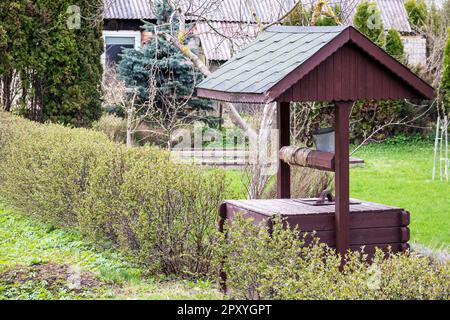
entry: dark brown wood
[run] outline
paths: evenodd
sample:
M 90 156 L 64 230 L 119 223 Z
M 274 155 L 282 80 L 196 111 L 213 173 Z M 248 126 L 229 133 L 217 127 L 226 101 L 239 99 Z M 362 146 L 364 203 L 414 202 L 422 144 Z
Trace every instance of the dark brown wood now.
M 266 219 L 268 219 L 275 215 L 280 214 L 285 217 L 292 228 L 297 226 L 303 231 L 325 231 L 334 230 L 335 226 L 335 218 L 334 220 L 335 209 L 334 205 L 318 207 L 305 204 L 293 199 L 283 199 L 281 200 L 230 200 L 226 202 L 227 212 L 227 218 L 233 220 L 235 214 L 242 214 L 245 218 L 249 218 L 253 219 L 255 224 L 259 224 Z M 358 201 L 361 203 L 350 206 L 350 229 L 363 228 L 405 227 L 409 225 L 410 221 L 410 216 L 408 212 L 402 209 L 363 201 Z
M 403 210 L 388 210 L 384 211 L 370 211 L 361 213 L 351 212 L 349 225 L 351 229 L 360 228 L 375 228 L 392 227 L 397 226 L 401 227 L 409 225 L 409 214 Z M 325 231 L 334 230 L 335 224 L 334 214 L 310 214 L 308 215 L 292 215 L 288 217 L 289 224 L 293 227 L 298 226 L 301 230 L 310 232 L 313 231 Z M 351 211 L 353 206 L 350 207 Z
M 334 172 L 335 170 L 335 155 L 332 153 L 320 151 L 315 150 L 310 153 L 307 160 L 308 164 L 308 167 L 319 169 L 319 170 L 330 171 Z
M 387 228 L 379 228 L 357 229 L 350 229 L 349 246 L 357 246 L 370 245 L 380 243 L 386 244 L 393 243 L 404 243 L 409 241 L 409 228 L 405 227 L 391 227 Z M 336 236 L 335 231 L 318 231 L 315 233 L 301 232 L 301 237 L 306 236 L 307 243 L 310 243 L 314 236 L 318 238 L 324 243 L 331 247 L 336 247 Z
M 233 221 L 238 214 L 246 218 L 251 218 L 254 224 L 267 227 L 270 232 L 272 218 L 281 214 L 291 229 L 296 228 L 310 235 L 315 231 L 315 236 L 331 247 L 335 248 L 336 244 L 335 221 L 334 216 L 335 206 L 326 206 L 320 207 L 312 206 L 299 202 L 295 199 L 273 199 L 271 200 L 232 200 L 226 201 L 226 218 Z M 402 209 L 363 201 L 359 202 L 355 200 L 358 204 L 350 205 L 349 235 L 349 249 L 361 251 L 361 246 L 367 246 L 367 254 L 372 254 L 377 246 L 385 252 L 390 245 L 393 252 L 404 252 L 407 248 L 407 242 L 409 238 L 409 213 Z M 311 235 L 305 239 L 311 241 Z
M 349 118 L 351 109 L 353 102 L 349 101 L 347 102 L 336 102 L 335 105 L 335 193 L 336 191 L 335 199 L 336 203 L 335 208 L 335 220 L 336 242 L 336 248 L 338 252 L 343 257 L 349 248 L 350 243 L 349 206 Z
M 291 147 L 281 147 L 279 154 L 279 159 L 285 163 L 292 165 L 296 165 L 305 167 L 318 169 L 328 171 L 334 171 L 334 153 L 327 152 L 315 150 L 313 150 L 306 148 Z
M 393 253 L 403 253 L 410 249 L 410 247 L 408 243 L 390 243 L 388 244 L 375 244 L 360 246 L 352 246 L 349 248 L 353 251 L 363 252 L 363 253 L 368 255 L 367 259 L 371 259 L 375 256 L 376 249 L 379 249 L 386 253 L 390 252 Z
M 219 217 L 218 226 L 219 232 L 223 233 L 224 231 L 224 226 L 227 220 L 227 205 L 224 203 L 220 205 L 219 210 Z M 224 269 L 224 262 L 226 258 L 226 256 L 224 256 L 221 261 L 220 266 L 219 275 L 221 280 L 219 285 L 221 290 L 224 294 L 227 292 L 227 285 L 226 283 L 227 279 L 227 275 Z
M 415 89 L 406 83 L 389 69 L 369 56 L 364 51 L 354 44 L 348 43 L 325 60 L 316 67 L 313 72 L 307 74 L 289 89 L 277 98 L 278 101 L 292 101 L 292 92 L 295 92 L 295 101 L 329 101 L 330 96 L 337 101 L 341 101 L 367 99 L 392 99 L 413 98 L 419 95 Z M 327 81 L 327 85 L 320 83 L 315 83 L 316 73 L 332 76 L 332 81 Z M 331 95 L 327 94 L 327 90 L 331 90 Z M 357 64 L 355 61 L 361 61 Z M 318 85 L 319 90 L 315 87 Z
M 283 149 L 287 147 L 282 147 L 279 153 L 279 159 L 284 162 L 292 166 L 299 166 L 334 172 L 335 170 L 335 157 L 334 153 L 316 150 L 309 150 L 308 156 L 304 159 L 303 155 L 295 155 L 294 159 Z M 364 160 L 356 158 L 350 158 L 350 165 L 355 165 L 364 164 Z
M 257 225 L 266 224 L 269 219 L 269 217 L 264 215 L 259 214 L 250 210 L 248 210 L 235 206 L 231 204 L 227 203 L 226 206 L 226 210 L 227 218 L 230 222 L 231 223 L 237 215 L 239 215 L 244 218 L 247 219 L 252 219 L 253 224 Z
M 281 103 L 277 103 L 277 127 L 279 131 L 279 148 L 290 145 L 290 102 L 283 102 Z M 281 199 L 282 198 L 290 198 L 291 193 L 290 192 L 290 166 L 279 159 L 278 163 L 277 184 L 277 197 Z
M 311 206 L 290 200 L 290 166 L 282 161 L 278 160 L 277 189 L 278 200 L 230 201 L 220 207 L 219 230 L 223 231 L 224 219 L 233 219 L 237 213 L 254 219 L 254 223 L 264 223 L 271 231 L 272 225 L 272 215 L 283 214 L 291 226 L 299 225 L 304 231 L 315 230 L 322 241 L 336 248 L 343 258 L 348 250 L 359 250 L 363 244 L 368 253 L 373 255 L 376 247 L 386 250 L 391 245 L 393 252 L 403 252 L 407 250 L 409 237 L 409 214 L 402 209 L 367 203 L 350 205 L 349 190 L 349 118 L 352 101 L 364 99 L 379 100 L 413 98 L 432 100 L 434 96 L 434 89 L 424 81 L 352 27 L 348 27 L 332 40 L 327 43 L 312 56 L 265 92 L 236 93 L 203 89 L 198 89 L 197 94 L 201 97 L 231 102 L 252 103 L 260 103 L 277 102 L 279 138 L 279 148 L 290 145 L 290 101 L 323 101 L 335 103 L 335 155 L 317 153 L 309 155 L 306 163 L 321 169 L 335 171 L 335 206 Z M 222 284 L 225 291 L 226 275 L 221 271 Z
M 432 87 L 401 63 L 388 54 L 378 46 L 354 28 L 349 28 L 351 42 L 369 54 L 372 58 L 376 60 L 387 69 L 390 70 L 404 82 L 416 90 L 418 94 L 422 95 L 422 98 L 432 100 L 435 94 L 433 87 Z

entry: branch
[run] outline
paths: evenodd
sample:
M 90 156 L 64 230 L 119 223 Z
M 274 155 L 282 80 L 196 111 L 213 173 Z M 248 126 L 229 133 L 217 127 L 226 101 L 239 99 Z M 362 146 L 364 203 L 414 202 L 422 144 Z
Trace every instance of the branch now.
M 175 38 L 169 34 L 161 31 L 156 33 L 157 36 L 161 36 L 167 41 L 174 46 L 187 58 L 199 69 L 202 74 L 206 77 L 210 76 L 212 73 L 199 57 L 195 54 L 186 46 L 182 44 Z M 239 114 L 237 110 L 232 103 L 223 103 L 228 112 L 233 123 L 237 126 L 241 128 L 251 138 L 256 139 L 257 135 L 255 131 L 251 128 Z
M 436 102 L 436 100 L 434 100 L 432 104 L 422 113 L 415 117 L 410 120 L 406 121 L 406 117 L 396 122 L 395 123 L 393 119 L 387 123 L 381 126 L 375 130 L 362 142 L 349 154 L 352 155 L 357 151 L 364 145 L 376 134 L 388 126 L 399 125 L 411 127 L 417 127 L 410 124 L 419 119 L 429 112 Z
M 293 7 L 281 17 L 277 20 L 266 25 L 261 28 L 261 31 L 264 31 L 273 26 L 279 24 L 288 17 L 301 5 L 302 5 L 302 0 L 296 0 L 296 1 Z
M 263 30 L 263 26 L 262 22 L 260 18 L 257 14 L 253 1 L 254 0 L 246 0 L 247 5 L 249 10 L 260 30 Z

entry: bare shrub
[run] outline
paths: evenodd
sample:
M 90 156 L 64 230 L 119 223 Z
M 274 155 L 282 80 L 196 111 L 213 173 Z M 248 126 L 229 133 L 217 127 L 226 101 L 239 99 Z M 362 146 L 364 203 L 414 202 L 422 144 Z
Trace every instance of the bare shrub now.
M 112 141 L 123 143 L 126 143 L 126 122 L 124 119 L 114 115 L 104 115 L 97 121 L 93 123 L 92 128 L 94 130 L 102 132 L 108 136 Z
M 332 173 L 309 168 L 296 166 L 291 166 L 291 198 L 305 198 L 318 197 L 322 191 L 327 189 L 334 190 L 334 174 Z M 271 185 L 265 197 L 269 199 L 272 198 L 276 198 L 277 192 L 276 185 Z

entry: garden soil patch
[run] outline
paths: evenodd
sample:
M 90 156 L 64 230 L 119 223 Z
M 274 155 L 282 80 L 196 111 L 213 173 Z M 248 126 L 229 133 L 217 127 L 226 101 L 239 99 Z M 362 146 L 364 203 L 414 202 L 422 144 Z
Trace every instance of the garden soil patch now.
M 94 291 L 106 285 L 96 277 L 92 272 L 86 271 L 80 271 L 63 264 L 47 263 L 48 264 L 43 264 L 28 266 L 18 265 L 11 267 L 9 267 L 2 271 L 0 271 L 0 284 L 5 285 L 22 285 L 30 281 L 37 283 L 45 284 L 46 289 L 50 291 L 57 291 L 63 288 L 74 293 L 81 293 L 87 290 L 91 290 Z

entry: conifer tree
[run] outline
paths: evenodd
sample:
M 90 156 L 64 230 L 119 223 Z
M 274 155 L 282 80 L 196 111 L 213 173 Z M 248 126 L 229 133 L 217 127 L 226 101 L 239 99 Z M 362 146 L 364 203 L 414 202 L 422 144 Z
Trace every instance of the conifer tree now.
M 387 34 L 386 37 L 386 41 L 385 50 L 392 56 L 398 60 L 402 62 L 404 59 L 404 46 L 401 39 L 400 35 L 398 31 L 394 29 L 390 29 Z
M 405 3 L 405 8 L 407 12 L 408 16 L 408 19 L 412 27 L 416 29 L 424 25 L 427 19 L 428 13 L 427 5 L 426 4 L 424 0 L 406 0 Z
M 144 47 L 140 50 L 130 49 L 126 50 L 118 67 L 119 77 L 129 86 L 137 89 L 141 102 L 147 101 L 154 94 L 151 90 L 156 89 L 155 102 L 159 108 L 163 108 L 168 107 L 168 104 L 183 104 L 188 100 L 186 108 L 195 110 L 208 109 L 211 104 L 207 101 L 196 98 L 194 88 L 203 78 L 202 74 L 186 59 L 180 51 L 161 37 L 152 37 Z M 147 31 L 153 32 L 156 26 L 158 31 L 170 32 L 167 25 L 173 10 L 167 0 L 161 0 L 156 3 L 155 10 L 158 25 L 148 24 L 144 26 Z M 175 29 L 178 24 L 175 22 Z
M 103 51 L 102 31 L 103 22 L 97 11 L 103 4 L 102 0 L 57 0 L 14 0 L 10 1 L 0 1 L 0 48 L 0 79 L 2 90 L 2 106 L 8 112 L 12 107 L 19 108 L 19 112 L 33 120 L 58 122 L 78 126 L 89 126 L 91 122 L 97 120 L 101 114 L 101 96 L 100 87 L 102 75 L 101 55 Z M 67 24 L 71 16 L 69 8 L 74 5 L 79 9 L 80 24 L 72 28 Z M 13 106 L 11 97 L 13 76 L 20 78 L 20 97 L 15 97 L 16 105 Z
M 384 47 L 385 43 L 384 29 L 383 24 L 381 17 L 381 13 L 376 2 L 362 1 L 357 7 L 356 12 L 354 18 L 354 24 L 355 28 L 365 35 L 374 42 L 378 44 L 379 46 Z

